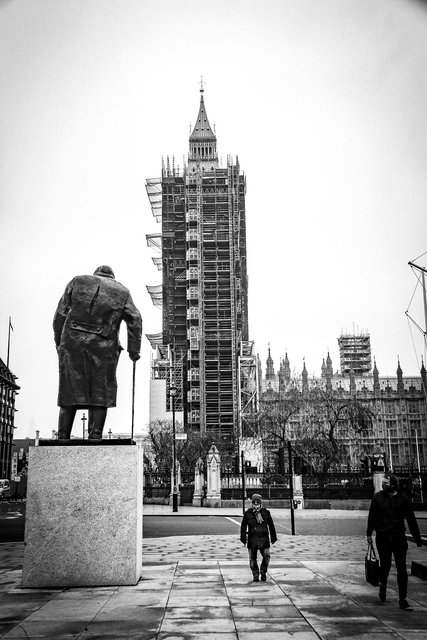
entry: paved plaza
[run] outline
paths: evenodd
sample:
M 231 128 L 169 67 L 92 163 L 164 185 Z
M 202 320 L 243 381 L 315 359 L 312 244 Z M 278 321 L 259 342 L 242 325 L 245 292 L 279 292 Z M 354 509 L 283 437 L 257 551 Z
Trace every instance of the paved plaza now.
M 136 586 L 56 589 L 21 589 L 23 543 L 0 543 L 0 637 L 9 639 L 114 640 L 285 640 L 346 639 L 387 640 L 391 639 L 424 640 L 427 636 L 427 582 L 414 576 L 409 577 L 408 600 L 415 609 L 411 613 L 398 609 L 396 577 L 393 567 L 386 604 L 379 601 L 376 588 L 365 583 L 364 570 L 365 537 L 297 536 L 282 535 L 272 549 L 272 558 L 266 583 L 252 583 L 247 560 L 247 551 L 239 541 L 237 526 L 236 535 L 168 537 L 144 540 L 142 577 Z M 408 568 L 413 560 L 427 564 L 427 547 L 418 548 L 409 542 Z M 170 510 L 144 505 L 144 512 L 153 514 L 170 513 Z M 197 513 L 184 507 L 176 517 Z M 340 512 L 329 511 L 330 519 L 341 517 Z M 203 515 L 213 515 L 215 511 L 203 509 Z M 238 515 L 240 510 L 230 510 L 229 516 Z

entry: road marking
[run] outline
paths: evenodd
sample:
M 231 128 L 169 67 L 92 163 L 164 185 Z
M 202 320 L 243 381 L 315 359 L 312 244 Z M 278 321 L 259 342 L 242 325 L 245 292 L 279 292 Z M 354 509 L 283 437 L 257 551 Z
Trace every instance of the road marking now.
M 241 523 L 237 521 L 230 517 L 228 517 L 226 516 L 225 518 L 236 524 L 240 527 L 241 525 Z

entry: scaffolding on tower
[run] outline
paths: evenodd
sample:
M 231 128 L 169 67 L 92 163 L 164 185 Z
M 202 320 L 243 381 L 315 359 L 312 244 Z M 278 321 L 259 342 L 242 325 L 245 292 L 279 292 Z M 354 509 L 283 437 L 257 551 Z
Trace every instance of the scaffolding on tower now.
M 161 222 L 162 214 L 162 186 L 160 178 L 155 178 L 151 179 L 146 179 L 146 189 L 147 193 L 150 203 L 153 216 L 155 217 L 157 222 Z
M 163 288 L 162 285 L 154 285 L 152 286 L 146 285 L 147 290 L 150 295 L 152 299 L 153 305 L 158 307 L 162 307 Z

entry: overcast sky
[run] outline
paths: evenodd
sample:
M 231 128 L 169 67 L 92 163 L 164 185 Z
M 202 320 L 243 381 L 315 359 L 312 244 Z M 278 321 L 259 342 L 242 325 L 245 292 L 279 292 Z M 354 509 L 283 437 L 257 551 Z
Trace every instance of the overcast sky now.
M 0 8 L 0 356 L 7 361 L 8 317 L 12 317 L 10 366 L 21 388 L 17 401 L 16 436 L 49 436 L 57 424 L 57 360 L 51 325 L 56 305 L 68 281 L 77 274 L 92 273 L 101 263 L 112 266 L 118 280 L 128 287 L 144 318 L 144 334 L 161 331 L 161 311 L 153 306 L 145 286 L 162 282 L 144 235 L 161 230 L 153 218 L 145 191 L 145 179 L 160 176 L 162 156 L 174 155 L 179 166 L 188 151 L 189 130 L 198 115 L 200 75 L 205 81 L 205 102 L 210 124 L 216 126 L 219 156 L 237 155 L 247 179 L 247 218 L 250 338 L 254 340 L 264 366 L 269 342 L 276 368 L 286 352 L 297 374 L 305 361 L 310 375 L 317 374 L 329 350 L 335 370 L 339 368 L 338 336 L 343 332 L 368 330 L 380 375 L 395 375 L 398 355 L 405 375 L 418 375 L 423 349 L 422 336 L 404 315 L 418 281 L 407 263 L 420 256 L 419 264 L 427 266 L 427 62 L 427 12 L 424 3 L 408 0 L 38 0 L 2 0 Z M 118 407 L 109 411 L 106 426 L 116 432 L 130 431 L 132 366 L 125 352 L 119 364 Z M 137 367 L 136 432 L 144 431 L 148 421 L 150 345 L 144 337 L 142 358 Z M 423 326 L 422 297 L 418 288 L 411 304 L 410 313 Z M 81 434 L 80 423 L 72 433 Z

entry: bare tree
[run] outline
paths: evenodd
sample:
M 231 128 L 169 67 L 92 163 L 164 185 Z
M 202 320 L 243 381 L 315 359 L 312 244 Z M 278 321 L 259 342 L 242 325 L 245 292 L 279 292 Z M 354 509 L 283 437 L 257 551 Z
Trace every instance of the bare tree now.
M 149 424 L 149 444 L 150 452 L 149 457 L 152 469 L 166 473 L 171 473 L 172 468 L 173 444 L 173 429 L 172 422 L 168 420 L 158 420 Z M 182 468 L 190 469 L 194 468 L 199 456 L 204 460 L 212 443 L 212 436 L 204 435 L 197 431 L 190 429 L 187 432 L 187 440 L 176 440 L 176 458 L 180 463 Z
M 357 440 L 372 430 L 373 418 L 373 413 L 369 406 L 354 395 L 344 394 L 341 390 L 325 389 L 316 386 L 306 395 L 303 407 L 300 426 L 300 433 L 296 434 L 298 444 L 304 456 L 311 461 L 312 465 L 320 471 L 325 473 L 335 466 L 341 465 L 348 458 L 348 440 Z
M 282 446 L 290 439 L 297 453 L 303 456 L 315 469 L 325 473 L 333 467 L 342 464 L 347 458 L 349 439 L 359 439 L 371 431 L 374 415 L 367 402 L 343 391 L 324 388 L 317 386 L 306 391 L 299 390 L 296 385 L 292 385 L 283 395 L 274 394 L 262 401 L 262 409 L 258 417 L 259 434 L 268 451 L 273 446 Z
M 284 395 L 275 394 L 268 397 L 262 402 L 262 407 L 256 419 L 257 429 L 255 437 L 262 441 L 264 453 L 264 467 L 268 472 L 272 472 L 275 466 L 271 453 L 272 448 L 276 446 L 283 448 L 291 436 L 291 419 L 300 415 L 303 405 L 303 396 L 296 386 L 292 386 Z
M 167 420 L 158 420 L 150 423 L 149 428 L 149 454 L 147 453 L 151 463 L 152 470 L 163 472 L 171 473 L 172 467 L 173 434 L 172 431 L 172 422 Z

